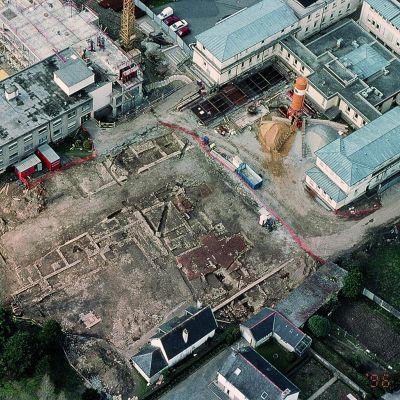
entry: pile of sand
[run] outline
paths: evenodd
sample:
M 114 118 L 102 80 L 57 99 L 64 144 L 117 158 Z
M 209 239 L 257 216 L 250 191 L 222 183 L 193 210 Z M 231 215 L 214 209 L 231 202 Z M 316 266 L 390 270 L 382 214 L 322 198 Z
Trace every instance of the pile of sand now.
M 282 147 L 291 134 L 289 125 L 279 121 L 261 121 L 259 129 L 259 139 L 261 143 L 265 150 L 275 152 L 279 152 Z

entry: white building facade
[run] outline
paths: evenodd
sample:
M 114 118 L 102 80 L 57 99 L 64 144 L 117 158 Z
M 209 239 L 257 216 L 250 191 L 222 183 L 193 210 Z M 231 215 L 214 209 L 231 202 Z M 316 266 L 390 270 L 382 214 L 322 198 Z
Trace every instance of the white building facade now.
M 400 3 L 395 0 L 367 0 L 363 2 L 359 23 L 361 26 L 381 41 L 385 46 L 398 55 L 400 55 Z

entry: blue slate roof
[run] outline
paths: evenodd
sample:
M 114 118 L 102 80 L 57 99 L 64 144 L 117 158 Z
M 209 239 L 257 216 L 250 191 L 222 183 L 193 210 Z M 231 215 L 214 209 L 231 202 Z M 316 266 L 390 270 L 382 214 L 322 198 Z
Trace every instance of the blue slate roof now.
M 152 338 L 159 338 L 168 359 L 171 359 L 185 350 L 209 334 L 217 328 L 217 324 L 210 306 L 206 306 L 194 313 L 193 308 L 189 308 L 185 316 L 173 319 L 160 326 L 159 333 L 153 336 Z M 183 334 L 184 329 L 187 334 L 187 342 L 184 341 Z
M 160 349 L 149 345 L 144 347 L 130 359 L 137 365 L 138 365 L 143 372 L 150 378 L 158 373 L 168 366 L 166 361 L 162 354 Z
M 271 334 L 275 334 L 285 342 L 292 346 L 295 350 L 300 355 L 308 348 L 311 343 L 311 339 L 285 317 L 275 310 L 266 307 L 249 319 L 241 324 L 243 326 L 249 329 L 254 338 L 257 342 Z M 306 342 L 307 346 L 304 346 L 304 342 Z
M 361 79 L 366 79 L 374 74 L 379 71 L 391 64 L 380 52 L 373 48 L 371 44 L 364 44 L 359 47 L 355 49 L 339 59 L 344 64 L 348 63 L 351 65 L 349 67 L 351 71 L 357 74 Z
M 350 186 L 352 186 L 377 170 L 385 163 L 396 156 L 400 156 L 400 107 L 396 107 L 358 130 L 345 138 L 340 138 L 320 149 L 314 154 L 321 160 L 345 182 Z
M 217 24 L 213 27 L 198 35 L 196 39 L 220 61 L 225 61 L 249 48 L 265 39 L 296 23 L 298 20 L 291 8 L 280 0 L 263 0 L 253 6 L 243 10 L 236 14 Z
M 343 200 L 347 197 L 346 193 L 341 190 L 334 182 L 317 167 L 314 167 L 307 171 L 306 175 L 310 177 L 317 185 L 335 201 L 338 203 Z
M 400 20 L 397 18 L 400 14 L 400 5 L 396 1 L 386 0 L 367 0 L 367 3 L 372 7 L 379 13 L 387 20 L 391 22 L 398 28 L 400 28 Z
M 244 347 L 238 352 L 233 352 L 230 354 L 219 372 L 223 376 L 244 395 L 247 399 L 252 400 L 268 399 L 269 400 L 281 400 L 283 391 L 288 390 L 292 394 L 299 393 L 299 389 L 288 379 L 271 364 L 250 347 Z

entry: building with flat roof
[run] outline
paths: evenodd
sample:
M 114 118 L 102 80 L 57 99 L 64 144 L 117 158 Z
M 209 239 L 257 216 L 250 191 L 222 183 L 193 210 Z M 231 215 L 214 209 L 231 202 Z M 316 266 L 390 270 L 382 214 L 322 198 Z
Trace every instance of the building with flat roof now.
M 196 44 L 193 49 L 193 61 L 207 78 L 216 84 L 222 84 L 247 72 L 262 64 L 267 58 L 271 57 L 273 44 L 282 37 L 296 30 L 298 26 L 298 19 L 291 8 L 281 0 L 272 1 L 268 0 L 263 0 L 248 8 L 243 9 L 219 22 L 213 27 L 207 30 L 196 37 Z
M 344 17 L 355 12 L 361 4 L 361 0 L 286 0 L 287 4 L 292 8 L 299 19 L 299 30 L 296 34 L 296 37 L 300 40 L 315 34 L 320 31 L 337 22 Z
M 218 370 L 216 385 L 224 394 L 228 399 L 241 400 L 297 400 L 300 392 L 296 386 L 263 357 L 250 347 L 245 347 L 237 351 L 232 351 L 219 371 Z
M 380 187 L 400 174 L 400 107 L 396 107 L 386 113 L 350 135 L 346 137 L 342 137 L 322 148 L 316 152 L 316 166 L 306 172 L 306 185 L 323 201 L 331 208 L 336 210 L 352 202 L 364 194 L 379 191 Z
M 400 102 L 400 60 L 386 49 L 373 37 L 352 20 L 348 20 L 321 36 L 306 45 L 301 44 L 295 37 L 291 36 L 284 38 L 275 47 L 275 52 L 283 62 L 298 74 L 306 76 L 309 81 L 307 96 L 321 112 L 331 119 L 339 115 L 354 127 L 361 127 L 377 118 L 396 104 Z
M 400 3 L 395 0 L 365 0 L 363 3 L 359 20 L 360 25 L 380 41 L 392 51 L 399 55 L 400 55 Z

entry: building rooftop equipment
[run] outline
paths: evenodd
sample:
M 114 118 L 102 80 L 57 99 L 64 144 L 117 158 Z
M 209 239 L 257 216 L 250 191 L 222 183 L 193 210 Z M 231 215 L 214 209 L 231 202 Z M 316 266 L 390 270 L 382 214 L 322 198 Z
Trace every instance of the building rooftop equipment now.
M 332 262 L 327 262 L 316 271 L 305 279 L 302 284 L 295 289 L 284 299 L 277 304 L 275 309 L 287 317 L 295 326 L 300 327 L 328 301 L 332 295 L 338 292 L 343 287 L 343 280 L 348 272 Z
M 384 164 L 395 157 L 400 155 L 400 107 L 396 107 L 358 130 L 345 138 L 340 138 L 322 148 L 316 152 L 317 157 L 322 161 L 349 186 L 352 186 L 377 170 Z
M 397 29 L 400 29 L 400 5 L 398 1 L 394 0 L 366 0 L 366 2 L 387 20 L 391 22 Z
M 258 43 L 287 28 L 297 23 L 298 20 L 291 8 L 280 0 L 271 1 L 269 0 L 262 0 L 262 1 L 227 18 L 218 23 L 213 27 L 198 35 L 196 39 L 220 61 L 225 61 Z
M 20 172 L 22 172 L 28 170 L 28 169 L 41 163 L 41 160 L 34 154 L 33 154 L 28 157 L 16 164 L 15 163 L 15 168 Z
M 68 49 L 61 52 L 62 58 L 61 60 L 58 55 L 54 55 L 45 60 L 30 67 L 0 82 L 0 147 L 4 144 L 46 124 L 51 120 L 66 113 L 71 109 L 90 100 L 88 93 L 94 84 L 69 96 L 53 81 L 53 74 L 61 68 L 64 68 L 66 63 L 77 61 L 76 55 L 72 50 Z M 16 97 L 7 101 L 5 94 L 5 88 L 13 85 L 18 89 Z
M 250 347 L 245 347 L 237 351 L 232 351 L 221 368 L 218 372 L 231 384 L 250 400 L 267 399 L 281 399 L 285 398 L 284 394 L 290 393 L 291 394 L 298 393 L 299 389 L 270 363 L 254 350 Z
M 71 87 L 90 77 L 94 78 L 94 74 L 85 64 L 81 59 L 75 59 L 74 62 L 69 63 L 65 66 L 54 72 L 54 75 L 58 77 L 65 85 Z
M 381 116 L 380 107 L 386 99 L 397 95 L 400 91 L 400 60 L 387 50 L 371 35 L 365 31 L 352 19 L 338 24 L 335 28 L 305 45 L 292 36 L 287 37 L 281 40 L 281 44 L 298 57 L 312 71 L 307 77 L 311 85 L 327 99 L 339 96 L 359 112 L 359 114 L 367 123 Z M 342 39 L 339 47 L 337 44 L 339 39 Z

